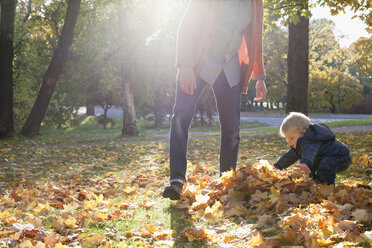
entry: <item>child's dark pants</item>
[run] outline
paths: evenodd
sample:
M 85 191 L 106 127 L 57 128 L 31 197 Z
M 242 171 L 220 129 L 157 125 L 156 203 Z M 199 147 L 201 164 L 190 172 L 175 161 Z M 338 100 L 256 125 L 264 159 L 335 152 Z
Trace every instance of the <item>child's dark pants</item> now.
M 320 160 L 319 161 L 315 161 L 314 166 L 315 170 L 311 173 L 313 179 L 320 182 L 320 183 L 324 183 L 325 182 L 330 185 L 335 183 L 336 173 L 338 173 L 345 170 L 350 166 L 352 162 L 352 158 L 350 154 L 346 156 L 340 156 L 324 157 Z

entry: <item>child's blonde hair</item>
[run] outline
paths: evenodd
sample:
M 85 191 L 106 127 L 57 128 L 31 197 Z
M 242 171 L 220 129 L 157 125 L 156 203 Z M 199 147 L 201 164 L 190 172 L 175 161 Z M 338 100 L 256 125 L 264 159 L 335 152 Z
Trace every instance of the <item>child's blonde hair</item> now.
M 288 116 L 285 117 L 280 127 L 280 135 L 285 138 L 284 133 L 286 133 L 296 131 L 301 134 L 305 133 L 310 124 L 310 118 L 303 114 L 304 113 L 296 112 L 290 112 Z

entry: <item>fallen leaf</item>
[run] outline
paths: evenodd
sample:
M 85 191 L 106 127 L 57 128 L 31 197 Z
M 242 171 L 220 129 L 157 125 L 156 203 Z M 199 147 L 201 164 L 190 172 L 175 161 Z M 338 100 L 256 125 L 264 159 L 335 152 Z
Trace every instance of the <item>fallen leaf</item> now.
M 250 239 L 250 240 L 247 245 L 250 246 L 254 246 L 252 247 L 257 246 L 263 244 L 264 241 L 263 240 L 262 236 L 260 232 L 258 232 L 257 235 Z
M 371 219 L 367 211 L 368 210 L 362 209 L 356 209 L 352 214 L 353 217 L 359 222 L 367 222 L 371 220 Z
M 334 241 L 329 239 L 325 240 L 317 239 L 317 244 L 322 247 L 327 247 L 334 244 L 336 242 Z
M 85 245 L 88 245 L 95 246 L 99 244 L 100 244 L 101 241 L 103 241 L 104 237 L 99 234 L 94 234 L 93 236 L 89 237 L 86 238 L 84 242 Z
M 66 246 L 60 243 L 56 244 L 57 245 L 53 248 L 68 248 L 68 246 Z
M 17 247 L 22 248 L 34 248 L 34 247 L 31 241 L 29 240 L 25 240 Z
M 269 223 L 273 221 L 273 216 L 267 215 L 266 214 L 258 217 L 258 221 L 255 223 L 259 226 L 262 226 Z

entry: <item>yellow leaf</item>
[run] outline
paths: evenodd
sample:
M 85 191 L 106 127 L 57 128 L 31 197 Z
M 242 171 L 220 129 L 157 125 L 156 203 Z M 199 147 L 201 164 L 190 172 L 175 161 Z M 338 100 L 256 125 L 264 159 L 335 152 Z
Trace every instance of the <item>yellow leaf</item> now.
M 98 205 L 99 203 L 103 202 L 103 198 L 104 198 L 102 194 L 100 194 L 100 195 L 96 197 L 96 201 Z
M 221 178 L 220 176 L 219 183 L 220 183 L 224 186 L 227 187 L 233 184 L 234 180 L 236 176 L 236 174 L 235 170 L 231 170 L 229 171 L 223 172 Z
M 79 239 L 84 239 L 89 236 L 89 233 L 83 233 L 79 235 L 78 238 Z
M 322 206 L 323 204 L 328 210 L 334 212 L 332 211 L 337 211 L 339 208 L 340 207 L 336 204 L 326 200 L 323 200 Z
M 68 248 L 68 246 L 66 246 L 60 243 L 59 243 L 54 247 L 57 248 Z
M 197 239 L 196 235 L 196 231 L 194 230 L 190 230 L 186 232 L 185 233 L 185 234 L 187 238 L 188 241 L 191 242 L 192 242 Z
M 128 186 L 122 191 L 127 194 L 132 194 L 136 192 L 137 188 L 136 186 L 130 187 Z
M 96 217 L 98 220 L 99 221 L 103 221 L 108 219 L 108 214 L 106 213 L 98 212 L 100 213 L 96 213 Z
M 221 217 L 223 213 L 220 211 L 219 211 L 222 207 L 222 203 L 221 205 L 220 201 L 216 201 L 214 205 L 211 207 L 208 206 L 205 210 L 204 215 L 204 216 L 208 221 L 212 223 L 216 221 L 219 217 Z
M 5 236 L 7 236 L 14 233 L 16 231 L 0 231 L 0 237 Z
M 45 204 L 38 203 L 37 207 L 34 210 L 35 213 L 38 214 L 44 214 L 48 213 L 54 209 L 54 208 L 49 205 L 49 202 L 48 202 Z
M 128 248 L 128 246 L 125 241 L 123 241 L 118 244 L 118 248 Z
M 80 174 L 76 174 L 72 177 L 76 180 L 77 180 L 84 177 L 84 176 Z
M 133 246 L 136 247 L 143 247 L 144 245 L 143 241 L 137 241 L 133 243 Z
M 6 209 L 4 212 L 0 212 L 0 219 L 1 219 L 10 215 L 10 214 Z
M 65 225 L 70 228 L 76 228 L 77 226 L 77 220 L 71 217 L 72 218 L 70 218 L 65 221 Z
M 258 232 L 258 234 L 251 239 L 248 243 L 247 245 L 250 246 L 254 246 L 261 245 L 263 242 L 262 236 L 260 232 Z
M 95 200 L 91 200 L 89 201 L 84 201 L 84 209 L 93 210 L 97 207 L 97 204 Z
M 95 234 L 91 237 L 86 238 L 85 242 L 83 242 L 87 245 L 90 245 L 95 246 L 99 244 L 104 238 L 105 237 L 103 237 L 99 234 Z
M 280 191 L 281 190 L 277 190 L 273 187 L 270 188 L 271 194 L 269 196 L 271 200 L 272 203 L 274 203 L 279 200 L 280 196 L 281 196 Z
M 65 208 L 61 211 L 64 212 L 71 212 L 77 209 L 78 207 L 78 205 L 73 203 L 68 204 L 62 206 Z
M 241 204 L 243 203 L 235 203 L 232 208 L 225 212 L 225 215 L 228 216 L 242 216 L 246 214 L 247 213 L 247 209 Z
M 126 231 L 125 233 L 124 231 L 124 236 L 128 238 L 129 238 L 134 236 L 134 232 L 130 231 Z
M 116 157 L 109 157 L 108 156 L 107 161 L 111 161 L 116 160 Z
M 158 231 L 158 229 L 155 225 L 149 224 L 145 224 L 145 226 L 144 226 L 146 230 L 148 230 L 150 232 L 154 232 Z
M 318 245 L 322 247 L 326 247 L 331 245 L 335 243 L 335 241 L 331 240 L 330 239 L 326 240 L 317 239 L 317 241 Z
M 223 242 L 226 243 L 231 243 L 231 241 L 235 240 L 233 239 L 239 238 L 234 234 L 226 234 L 223 239 Z

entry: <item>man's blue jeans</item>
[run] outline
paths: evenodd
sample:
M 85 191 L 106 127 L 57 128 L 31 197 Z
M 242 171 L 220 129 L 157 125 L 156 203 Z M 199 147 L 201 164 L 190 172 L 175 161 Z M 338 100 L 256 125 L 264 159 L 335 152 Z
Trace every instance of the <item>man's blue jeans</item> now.
M 240 112 L 241 90 L 241 84 L 230 88 L 225 75 L 222 71 L 213 86 L 220 121 L 221 131 L 220 156 L 220 173 L 236 168 L 237 157 L 240 139 L 239 133 L 240 129 Z M 182 183 L 186 182 L 187 159 L 186 157 L 188 138 L 188 133 L 191 122 L 196 110 L 196 106 L 202 92 L 207 83 L 198 76 L 195 83 L 197 87 L 192 95 L 187 95 L 179 86 L 177 82 L 175 104 L 173 110 L 173 114 L 171 122 L 170 143 L 170 182 L 178 181 Z

